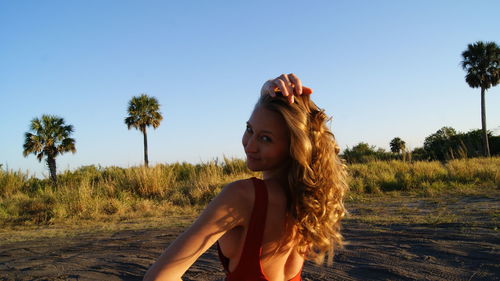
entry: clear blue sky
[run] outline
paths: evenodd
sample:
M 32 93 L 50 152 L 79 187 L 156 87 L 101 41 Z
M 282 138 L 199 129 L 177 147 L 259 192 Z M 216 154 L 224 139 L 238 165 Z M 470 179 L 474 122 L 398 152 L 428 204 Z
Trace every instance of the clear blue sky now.
M 295 72 L 305 84 L 313 88 L 315 102 L 333 116 L 332 128 L 341 147 L 351 147 L 361 141 L 387 149 L 391 139 L 399 135 L 411 149 L 423 145 L 424 138 L 444 126 L 451 126 L 460 131 L 480 128 L 480 95 L 478 89 L 469 88 L 464 79 L 465 72 L 460 68 L 461 53 L 469 43 L 479 40 L 500 42 L 500 0 L 355 1 L 25 1 L 0 1 L 0 163 L 9 168 L 27 170 L 40 175 L 47 175 L 45 164 L 37 161 L 34 155 L 24 158 L 22 154 L 23 135 L 29 128 L 30 120 L 43 114 L 56 114 L 74 126 L 77 152 L 58 157 L 58 171 L 92 164 L 130 166 L 141 164 L 143 160 L 142 136 L 138 130 L 128 130 L 124 122 L 128 102 L 132 96 L 146 93 L 159 99 L 164 120 L 156 131 L 149 131 L 149 154 L 151 164 L 184 161 L 195 163 L 223 156 L 242 157 L 241 136 L 263 82 L 282 73 Z M 500 130 L 500 85 L 487 92 L 487 127 L 498 135 Z

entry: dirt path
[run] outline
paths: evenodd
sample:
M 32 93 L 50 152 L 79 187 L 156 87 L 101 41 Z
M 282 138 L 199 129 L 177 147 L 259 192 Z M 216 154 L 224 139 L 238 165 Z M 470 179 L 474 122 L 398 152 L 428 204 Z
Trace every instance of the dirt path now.
M 333 266 L 319 268 L 307 262 L 302 276 L 304 280 L 500 280 L 500 238 L 498 224 L 499 198 L 464 198 L 450 202 L 446 210 L 463 211 L 462 204 L 467 203 L 468 217 L 458 216 L 453 223 L 411 223 L 403 221 L 382 224 L 365 220 L 350 219 L 344 225 L 344 235 L 350 244 L 337 252 Z M 144 273 L 161 252 L 183 229 L 177 227 L 168 229 L 124 230 L 112 233 L 95 233 L 79 234 L 70 238 L 46 238 L 21 242 L 0 243 L 0 280 L 141 280 Z M 199 259 L 185 276 L 183 280 L 221 280 L 224 276 L 215 249 L 211 248 Z M 402 210 L 411 206 L 425 214 L 433 209 L 419 200 L 397 200 L 397 202 L 368 202 L 351 205 L 352 213 L 360 212 L 370 206 L 371 211 L 381 215 L 387 212 Z M 484 208 L 493 208 L 493 215 L 484 215 L 492 213 Z

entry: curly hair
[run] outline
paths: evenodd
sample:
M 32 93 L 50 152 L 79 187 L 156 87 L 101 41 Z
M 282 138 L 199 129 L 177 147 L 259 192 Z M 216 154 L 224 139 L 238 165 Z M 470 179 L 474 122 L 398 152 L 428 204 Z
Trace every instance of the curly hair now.
M 288 173 L 288 186 L 286 192 L 288 199 L 287 211 L 294 231 L 293 238 L 298 252 L 308 260 L 312 260 L 317 264 L 322 264 L 328 255 L 327 264 L 332 265 L 334 249 L 343 245 L 343 238 L 340 232 L 340 221 L 347 214 L 342 200 L 348 188 L 346 180 L 346 166 L 338 155 L 340 150 L 331 131 L 326 124 L 331 119 L 311 100 L 309 95 L 302 95 L 297 97 L 292 105 L 283 97 L 272 97 L 263 94 L 255 105 L 280 114 L 287 124 L 290 134 L 290 155 L 291 161 Z

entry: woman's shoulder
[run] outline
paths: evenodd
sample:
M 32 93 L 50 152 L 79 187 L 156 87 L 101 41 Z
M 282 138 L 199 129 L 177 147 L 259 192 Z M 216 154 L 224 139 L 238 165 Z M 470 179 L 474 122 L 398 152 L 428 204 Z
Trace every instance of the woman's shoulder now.
M 224 187 L 223 192 L 227 192 L 228 195 L 233 199 L 235 204 L 243 204 L 247 207 L 253 207 L 254 202 L 255 198 L 255 191 L 254 180 L 251 178 L 235 181 L 230 183 Z M 285 189 L 282 183 L 276 180 L 263 180 L 257 179 L 258 181 L 262 181 L 265 185 L 268 196 L 269 202 L 273 205 L 286 205 L 287 198 L 285 193 Z
M 255 198 L 254 192 L 253 183 L 251 179 L 242 179 L 229 183 L 224 186 L 222 190 L 213 201 L 226 212 L 230 211 L 233 216 L 238 217 L 244 222 L 248 219 L 251 214 Z
M 253 197 L 254 191 L 253 182 L 251 178 L 247 178 L 249 179 L 243 179 L 235 181 L 232 182 L 228 184 L 223 188 L 222 192 L 230 193 L 232 195 L 242 199 L 248 199 Z
M 249 179 L 245 179 L 234 181 L 224 186 L 222 190 L 218 196 L 223 198 L 231 205 L 238 205 L 242 204 L 242 207 L 253 204 L 254 196 L 255 198 L 253 183 L 251 178 L 247 178 Z

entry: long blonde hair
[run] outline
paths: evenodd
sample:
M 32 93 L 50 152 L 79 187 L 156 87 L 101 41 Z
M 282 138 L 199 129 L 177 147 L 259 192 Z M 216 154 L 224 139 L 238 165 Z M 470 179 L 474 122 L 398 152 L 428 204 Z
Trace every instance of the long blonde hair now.
M 288 199 L 288 214 L 295 229 L 295 241 L 298 252 L 306 258 L 322 265 L 326 256 L 328 256 L 327 264 L 332 265 L 334 249 L 343 245 L 343 238 L 340 232 L 340 221 L 345 216 L 346 210 L 343 203 L 343 199 L 348 187 L 346 181 L 346 166 L 338 155 L 340 150 L 327 124 L 330 119 L 323 110 L 317 107 L 311 100 L 309 95 L 302 95 L 295 98 L 295 102 L 291 104 L 283 97 L 271 97 L 267 95 L 262 95 L 256 105 L 278 113 L 282 116 L 288 127 L 290 134 L 290 153 L 291 161 L 288 176 L 288 186 L 286 191 Z

